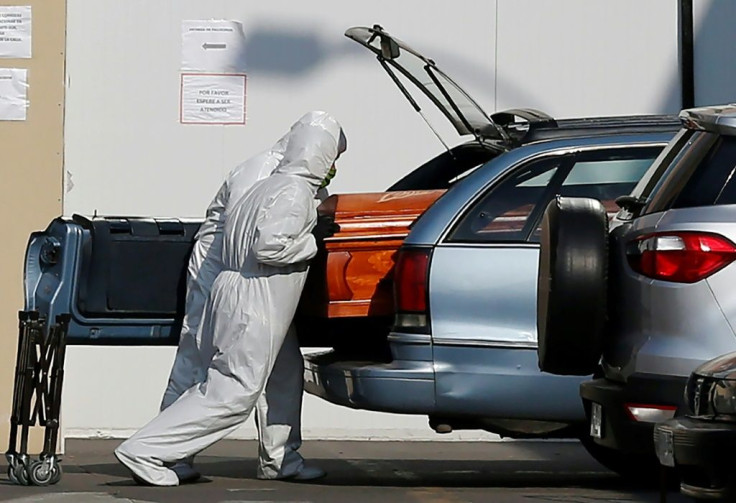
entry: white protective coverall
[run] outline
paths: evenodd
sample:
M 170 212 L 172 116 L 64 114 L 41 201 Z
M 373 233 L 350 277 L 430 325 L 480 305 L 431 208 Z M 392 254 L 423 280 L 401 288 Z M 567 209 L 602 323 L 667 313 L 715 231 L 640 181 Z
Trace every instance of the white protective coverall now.
M 209 363 L 205 380 L 193 386 L 155 418 L 115 450 L 116 457 L 137 476 L 154 485 L 178 485 L 178 479 L 170 464 L 196 454 L 233 431 L 245 421 L 257 403 L 268 426 L 262 430 L 259 473 L 260 478 L 285 478 L 298 474 L 304 463 L 296 450 L 300 423 L 303 365 L 296 340 L 282 348 L 297 307 L 308 269 L 308 261 L 317 253 L 317 244 L 311 230 L 316 222 L 314 198 L 337 155 L 341 128 L 331 116 L 322 111 L 289 131 L 284 157 L 271 176 L 258 182 L 226 213 L 223 240 L 223 270 L 214 281 L 199 328 L 198 343 L 201 357 Z
M 169 406 L 185 391 L 195 384 L 203 381 L 207 367 L 201 360 L 196 338 L 206 300 L 216 276 L 223 270 L 222 253 L 222 237 L 226 210 L 259 180 L 269 176 L 281 160 L 286 144 L 286 135 L 269 150 L 262 152 L 240 164 L 229 173 L 207 209 L 205 218 L 197 233 L 188 265 L 186 302 L 178 349 L 161 405 L 161 411 Z
M 282 159 L 289 135 L 287 133 L 271 149 L 260 153 L 236 166 L 228 175 L 207 209 L 205 219 L 197 233 L 188 266 L 185 310 L 178 348 L 160 408 L 162 410 L 168 407 L 193 385 L 203 382 L 207 371 L 207 366 L 211 358 L 212 341 L 205 340 L 203 345 L 198 330 L 206 300 L 216 276 L 223 270 L 222 246 L 225 215 L 256 182 L 270 175 Z M 258 398 L 256 409 L 256 424 L 260 441 L 259 473 L 269 473 L 278 472 L 281 451 L 285 442 L 295 450 L 301 445 L 301 427 L 293 428 L 287 441 L 281 441 L 278 432 L 282 427 L 267 420 L 268 405 L 265 394 Z M 277 365 L 297 365 L 303 367 L 296 334 L 292 326 L 282 348 L 284 355 L 277 360 Z M 273 393 L 302 393 L 291 390 L 303 388 L 303 377 L 301 373 L 288 380 L 280 379 L 268 384 L 269 389 L 273 388 Z M 292 126 L 291 131 L 317 118 L 323 112 L 309 112 L 303 116 Z M 315 205 L 321 203 L 328 195 L 327 189 L 323 188 L 318 191 Z M 292 413 L 298 424 L 302 413 L 300 408 Z M 191 465 L 194 459 L 187 459 L 184 464 Z M 203 346 L 207 350 L 203 355 L 199 352 Z
M 205 219 L 198 231 L 188 265 L 186 302 L 178 349 L 161 405 L 161 411 L 169 406 L 185 391 L 195 384 L 203 381 L 209 360 L 201 361 L 197 339 L 198 329 L 207 296 L 217 275 L 223 270 L 222 247 L 223 233 L 226 212 L 258 181 L 270 175 L 282 159 L 289 135 L 287 132 L 271 149 L 260 153 L 238 165 L 229 173 L 207 209 Z M 310 122 L 322 112 L 309 112 L 303 116 L 292 126 L 291 130 Z M 328 194 L 326 189 L 319 189 L 316 204 L 324 200 Z

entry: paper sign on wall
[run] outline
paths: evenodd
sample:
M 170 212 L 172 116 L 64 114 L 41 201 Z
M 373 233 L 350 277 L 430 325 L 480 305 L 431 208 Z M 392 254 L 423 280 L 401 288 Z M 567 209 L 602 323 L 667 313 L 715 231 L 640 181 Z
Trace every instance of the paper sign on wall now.
M 31 6 L 0 6 L 0 57 L 5 58 L 31 58 L 32 43 L 31 30 Z
M 0 68 L 0 120 L 4 120 L 21 121 L 26 120 L 26 111 L 28 106 L 27 93 L 27 69 L 22 69 Z
M 183 73 L 181 77 L 181 84 L 180 123 L 185 124 L 245 124 L 245 102 L 246 76 L 242 74 L 199 74 Z
M 208 21 L 182 21 L 182 57 L 181 70 L 192 72 L 227 73 L 245 73 L 245 39 L 242 24 L 236 21 L 224 20 L 210 20 Z

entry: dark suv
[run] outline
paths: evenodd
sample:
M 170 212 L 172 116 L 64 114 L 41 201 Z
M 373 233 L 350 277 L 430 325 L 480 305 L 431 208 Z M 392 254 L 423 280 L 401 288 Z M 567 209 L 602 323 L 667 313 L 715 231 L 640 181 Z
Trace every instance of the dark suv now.
M 609 226 L 604 209 L 595 199 L 556 198 L 546 210 L 542 228 L 538 295 L 539 363 L 541 370 L 562 375 L 594 375 L 594 379 L 582 382 L 580 390 L 590 426 L 590 436 L 597 448 L 591 450 L 602 463 L 623 474 L 640 475 L 657 466 L 653 443 L 654 424 L 684 413 L 683 392 L 689 374 L 703 362 L 736 349 L 736 268 L 732 264 L 736 255 L 736 105 L 687 109 L 680 114 L 683 128 L 654 162 L 630 195 L 617 199 L 621 209 Z
M 736 353 L 730 353 L 710 361 L 697 368 L 690 377 L 685 392 L 688 414 L 656 425 L 654 437 L 656 450 L 660 461 L 664 466 L 675 468 L 681 482 L 681 492 L 696 499 L 714 501 L 736 501 L 736 475 L 733 458 L 736 447 Z

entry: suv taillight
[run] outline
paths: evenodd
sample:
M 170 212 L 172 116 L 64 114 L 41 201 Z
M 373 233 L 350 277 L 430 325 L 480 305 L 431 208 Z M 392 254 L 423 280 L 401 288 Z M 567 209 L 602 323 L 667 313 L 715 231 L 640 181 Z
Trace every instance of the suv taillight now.
M 417 330 L 428 330 L 428 289 L 429 267 L 431 248 L 401 248 L 398 253 L 394 276 L 394 295 L 396 312 L 395 327 L 400 328 L 407 328 Z
M 665 281 L 685 283 L 693 283 L 705 278 L 721 269 L 736 259 L 736 245 L 726 238 L 716 234 L 696 232 L 665 232 L 644 236 L 630 243 L 627 249 L 628 261 L 633 270 L 648 277 Z

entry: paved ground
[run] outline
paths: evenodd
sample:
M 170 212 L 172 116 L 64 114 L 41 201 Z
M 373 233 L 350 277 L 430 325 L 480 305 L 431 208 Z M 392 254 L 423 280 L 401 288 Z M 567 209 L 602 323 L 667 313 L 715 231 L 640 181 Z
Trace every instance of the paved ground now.
M 352 442 L 314 441 L 305 443 L 301 452 L 328 471 L 327 477 L 315 483 L 305 484 L 256 480 L 255 475 L 256 444 L 251 441 L 223 441 L 197 457 L 197 465 L 205 480 L 195 484 L 171 488 L 138 487 L 111 454 L 118 440 L 67 441 L 67 454 L 63 460 L 64 476 L 59 484 L 49 487 L 27 487 L 10 484 L 6 475 L 0 476 L 0 501 L 64 503 L 177 502 L 235 503 L 242 502 L 424 502 L 433 503 L 456 502 L 531 503 L 556 502 L 592 503 L 611 502 L 661 502 L 657 489 L 628 485 L 599 465 L 575 442 Z M 689 501 L 674 491 L 667 494 L 667 503 L 680 503 Z M 4 461 L 0 465 L 5 475 L 8 469 Z

